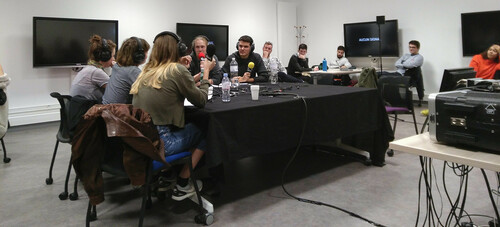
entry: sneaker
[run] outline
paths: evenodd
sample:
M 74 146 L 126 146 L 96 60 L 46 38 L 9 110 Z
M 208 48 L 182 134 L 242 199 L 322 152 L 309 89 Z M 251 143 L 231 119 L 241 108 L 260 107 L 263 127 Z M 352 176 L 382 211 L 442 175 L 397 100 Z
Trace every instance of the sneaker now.
M 195 191 L 194 184 L 193 186 L 191 179 L 188 184 L 184 187 L 182 187 L 177 184 L 174 188 L 172 194 L 172 199 L 178 201 L 184 200 L 185 199 L 195 194 L 196 193 Z M 203 185 L 202 181 L 198 180 L 196 180 L 197 185 L 200 192 L 202 189 Z
M 160 192 L 164 192 L 170 190 L 171 190 L 175 187 L 176 179 L 175 177 L 166 177 L 160 176 L 158 180 L 158 191 Z

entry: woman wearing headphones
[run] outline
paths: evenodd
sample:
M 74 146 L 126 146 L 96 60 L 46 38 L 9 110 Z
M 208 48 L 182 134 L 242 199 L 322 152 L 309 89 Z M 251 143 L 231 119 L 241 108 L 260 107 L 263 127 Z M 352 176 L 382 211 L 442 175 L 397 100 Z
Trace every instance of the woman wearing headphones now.
M 192 123 L 185 123 L 184 108 L 184 99 L 186 99 L 194 105 L 198 107 L 204 107 L 207 101 L 207 96 L 209 84 L 208 78 L 209 74 L 209 68 L 204 68 L 204 74 L 199 87 L 196 87 L 194 80 L 187 68 L 190 59 L 185 53 L 187 48 L 176 34 L 171 32 L 162 32 L 155 37 L 150 59 L 132 87 L 130 93 L 134 95 L 132 103 L 134 107 L 143 109 L 151 115 L 153 122 L 157 127 L 160 137 L 163 141 L 166 154 L 168 156 L 188 150 L 192 152 L 192 164 L 194 168 L 206 150 L 205 134 Z M 194 187 L 189 180 L 190 175 L 189 170 L 189 166 L 185 165 L 182 169 L 177 178 L 177 184 L 172 195 L 173 199 L 179 201 L 187 198 L 195 193 Z M 201 191 L 201 182 L 200 180 L 198 186 Z M 207 59 L 205 63 L 208 64 Z
M 138 66 L 145 63 L 150 46 L 146 40 L 136 37 L 132 37 L 124 41 L 117 54 L 116 62 L 113 66 L 111 76 L 105 90 L 102 100 L 102 104 L 111 104 L 115 103 L 130 104 L 132 103 L 132 96 L 128 93 L 130 93 L 131 86 L 136 80 L 141 71 Z
M 81 70 L 76 76 L 72 83 L 70 90 L 70 95 L 73 96 L 79 95 L 91 100 L 95 100 L 100 103 L 109 79 L 109 76 L 104 72 L 104 68 L 111 67 L 114 61 L 115 51 L 116 45 L 113 41 L 102 38 L 98 35 L 93 35 L 89 40 L 90 43 L 88 55 L 89 56 L 88 65 Z

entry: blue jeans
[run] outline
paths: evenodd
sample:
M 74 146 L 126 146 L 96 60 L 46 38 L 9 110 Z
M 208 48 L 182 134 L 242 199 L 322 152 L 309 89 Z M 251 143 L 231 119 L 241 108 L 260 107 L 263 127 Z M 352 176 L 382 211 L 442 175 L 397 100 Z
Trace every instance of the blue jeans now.
M 167 126 L 162 125 L 157 127 L 158 132 L 160 137 L 164 143 L 165 155 L 168 156 L 178 153 L 192 150 L 193 148 L 197 148 L 201 150 L 206 151 L 206 146 L 205 136 L 203 132 L 197 127 L 193 123 L 189 123 L 184 126 L 186 127 L 176 130 L 171 130 L 171 128 Z

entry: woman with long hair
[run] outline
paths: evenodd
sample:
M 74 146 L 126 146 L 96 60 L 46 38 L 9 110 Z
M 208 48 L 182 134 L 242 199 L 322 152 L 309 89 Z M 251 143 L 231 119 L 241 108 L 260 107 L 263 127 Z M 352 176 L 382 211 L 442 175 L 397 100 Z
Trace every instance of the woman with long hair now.
M 190 58 L 183 52 L 187 49 L 176 34 L 171 32 L 162 32 L 155 37 L 154 42 L 149 61 L 145 66 L 135 82 L 132 86 L 130 93 L 134 95 L 132 103 L 134 107 L 143 109 L 151 115 L 153 122 L 157 127 L 160 137 L 164 143 L 165 152 L 166 156 L 182 152 L 188 150 L 192 152 L 192 164 L 194 168 L 206 150 L 205 133 L 192 123 L 185 123 L 184 108 L 184 99 L 186 99 L 194 105 L 198 107 L 204 107 L 208 99 L 208 95 L 209 80 L 208 82 L 209 71 L 208 67 L 204 69 L 204 74 L 199 87 L 196 87 L 194 80 L 187 68 L 190 63 Z M 172 196 L 173 199 L 179 201 L 189 197 L 195 193 L 194 187 L 189 180 L 190 174 L 188 165 L 185 165 L 182 169 L 177 178 L 177 184 L 174 189 Z M 201 180 L 198 185 L 201 190 Z M 205 60 L 207 65 L 209 60 Z
M 94 35 L 88 40 L 90 41 L 88 56 L 89 58 L 88 65 L 81 70 L 76 76 L 72 83 L 70 90 L 70 95 L 73 96 L 79 95 L 91 100 L 95 100 L 100 103 L 101 102 L 104 91 L 109 80 L 109 76 L 105 73 L 104 68 L 110 67 L 113 65 L 115 53 L 116 45 L 113 41 L 105 39 L 98 35 Z
M 138 66 L 145 63 L 150 47 L 149 43 L 143 39 L 135 37 L 131 37 L 123 42 L 117 54 L 116 60 L 116 64 L 113 65 L 110 79 L 106 87 L 102 100 L 102 104 L 112 104 L 114 103 L 131 104 L 132 100 L 130 93 L 131 86 L 136 80 L 141 71 Z
M 475 55 L 472 59 L 469 66 L 474 68 L 474 71 L 476 71 L 476 78 L 493 79 L 496 71 L 500 69 L 500 45 L 496 44 L 493 44 L 486 50 L 480 54 Z

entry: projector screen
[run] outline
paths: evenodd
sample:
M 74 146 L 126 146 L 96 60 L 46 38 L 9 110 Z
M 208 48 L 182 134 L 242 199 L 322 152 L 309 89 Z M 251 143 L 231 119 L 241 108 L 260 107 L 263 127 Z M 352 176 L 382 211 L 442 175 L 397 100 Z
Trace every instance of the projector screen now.
M 378 26 L 376 22 L 368 22 L 358 23 L 344 24 L 344 42 L 346 49 L 346 57 L 356 57 L 379 56 L 379 44 L 381 41 L 381 48 L 382 56 L 387 57 L 399 57 L 398 38 L 398 24 L 397 20 L 387 20 L 385 23 L 380 25 L 380 38 L 378 31 Z

